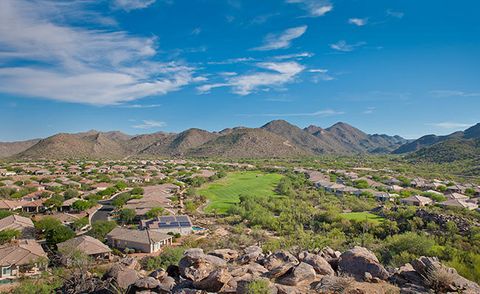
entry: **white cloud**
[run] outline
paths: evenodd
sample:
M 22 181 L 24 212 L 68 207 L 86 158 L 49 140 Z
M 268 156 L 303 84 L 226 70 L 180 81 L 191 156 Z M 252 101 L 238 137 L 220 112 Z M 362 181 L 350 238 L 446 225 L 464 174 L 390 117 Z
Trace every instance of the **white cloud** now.
M 309 52 L 301 52 L 303 53 L 288 54 L 284 55 L 274 56 L 273 59 L 277 60 L 296 59 L 301 60 L 299 59 L 309 58 L 313 56 L 314 56 L 314 54 Z
M 366 44 L 365 42 L 360 42 L 353 44 L 349 44 L 345 41 L 343 40 L 341 40 L 333 44 L 330 44 L 330 48 L 338 51 L 345 52 L 350 52 L 356 49 L 357 48 L 362 46 Z
M 400 19 L 404 17 L 404 13 L 399 11 L 395 11 L 390 9 L 389 8 L 386 12 L 387 15 L 393 17 Z
M 471 124 L 465 123 L 453 122 L 445 121 L 447 122 L 431 123 L 426 124 L 428 125 L 445 129 L 458 129 L 467 128 L 473 125 Z
M 289 48 L 293 40 L 303 35 L 307 31 L 307 26 L 300 26 L 298 27 L 290 28 L 281 33 L 277 34 L 271 34 L 267 35 L 262 46 L 254 48 L 253 50 L 262 51 L 274 50 L 279 49 Z
M 330 109 L 324 109 L 326 110 L 321 110 L 313 112 L 309 112 L 289 113 L 274 113 L 252 114 L 244 114 L 241 116 L 247 116 L 251 117 L 255 116 L 270 117 L 310 117 L 314 116 L 323 117 L 339 115 L 345 114 L 345 112 L 341 111 L 337 111 Z
M 363 112 L 363 114 L 370 114 L 374 113 L 374 112 L 376 109 L 376 107 L 367 107 Z
M 358 26 L 365 26 L 368 22 L 368 18 L 350 18 L 348 21 L 349 24 L 352 24 Z
M 147 129 L 160 128 L 166 126 L 166 124 L 165 122 L 150 120 L 144 120 L 143 119 L 142 124 L 134 125 L 131 127 L 138 129 Z
M 230 64 L 245 63 L 253 61 L 257 60 L 256 59 L 249 57 L 243 57 L 239 58 L 233 58 L 221 61 L 213 61 L 207 62 L 207 64 L 212 65 L 225 65 Z
M 114 0 L 113 3 L 114 7 L 120 9 L 124 9 L 122 10 L 129 11 L 139 9 L 143 9 L 148 7 L 156 2 L 156 0 Z
M 456 90 L 436 90 L 428 92 L 432 95 L 432 96 L 440 98 L 451 97 L 480 97 L 480 92 L 468 92 Z
M 193 35 L 199 35 L 202 31 L 202 29 L 198 27 L 196 28 L 194 28 L 191 33 Z
M 257 71 L 257 72 L 229 77 L 223 82 L 208 84 L 197 87 L 197 90 L 201 93 L 206 93 L 211 91 L 212 89 L 222 87 L 230 87 L 233 93 L 240 95 L 247 95 L 260 89 L 264 89 L 267 90 L 273 87 L 278 87 L 294 80 L 295 77 L 304 70 L 304 67 L 296 62 L 265 62 L 255 64 L 259 68 L 264 69 L 264 71 Z
M 287 3 L 296 3 L 301 4 L 306 11 L 308 11 L 310 17 L 320 17 L 333 10 L 333 6 L 330 1 L 326 0 L 286 0 Z
M 166 94 L 193 82 L 193 68 L 174 62 L 162 62 L 154 60 L 157 52 L 155 37 L 136 37 L 124 31 L 91 29 L 87 27 L 74 26 L 61 21 L 62 12 L 67 9 L 71 11 L 75 8 L 79 11 L 85 9 L 84 1 L 64 2 L 37 0 L 28 1 L 22 0 L 1 0 L 0 5 L 0 61 L 0 91 L 19 95 L 71 102 L 102 105 L 117 104 L 138 99 L 146 96 Z
M 161 107 L 161 104 L 125 104 L 120 106 L 122 108 L 142 109 L 151 108 L 156 108 Z
M 313 74 L 313 81 L 314 83 L 318 83 L 320 81 L 331 81 L 335 79 L 334 77 L 330 75 L 328 70 L 326 69 L 310 69 L 307 71 Z

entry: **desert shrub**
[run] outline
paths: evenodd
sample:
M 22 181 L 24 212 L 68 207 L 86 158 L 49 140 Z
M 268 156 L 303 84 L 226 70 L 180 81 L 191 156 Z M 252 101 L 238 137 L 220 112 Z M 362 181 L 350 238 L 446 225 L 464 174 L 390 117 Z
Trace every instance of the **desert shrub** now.
M 180 260 L 183 256 L 185 249 L 184 247 L 168 247 L 158 256 L 149 256 L 142 259 L 141 262 L 142 267 L 146 270 L 154 270 L 160 268 L 166 269 L 169 265 L 177 265 Z
M 269 281 L 264 279 L 259 279 L 253 281 L 248 284 L 246 291 L 247 294 L 268 294 L 270 293 L 269 288 Z

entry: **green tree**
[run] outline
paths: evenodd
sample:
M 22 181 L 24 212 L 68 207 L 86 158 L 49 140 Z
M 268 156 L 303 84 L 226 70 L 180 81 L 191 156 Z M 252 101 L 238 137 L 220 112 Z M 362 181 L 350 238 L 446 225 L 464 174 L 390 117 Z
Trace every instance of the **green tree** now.
M 92 224 L 92 230 L 90 230 L 88 234 L 93 237 L 102 241 L 104 241 L 107 234 L 113 230 L 117 225 L 115 221 L 97 221 Z
M 69 199 L 75 198 L 79 196 L 79 192 L 77 190 L 73 189 L 67 189 L 64 193 L 64 198 L 68 200 Z
M 150 219 L 150 218 L 154 218 L 165 214 L 166 211 L 165 210 L 163 207 L 154 207 L 146 213 L 146 217 Z
M 121 191 L 122 190 L 126 189 L 128 186 L 125 182 L 121 181 L 120 181 L 116 183 L 115 187 L 119 190 Z
M 67 227 L 63 225 L 61 225 L 56 227 L 46 232 L 46 238 L 47 244 L 51 245 L 55 245 L 59 243 L 63 242 L 72 238 L 76 236 L 75 235 L 74 231 Z
M 84 211 L 90 208 L 91 207 L 91 203 L 89 201 L 83 200 L 77 200 L 72 204 L 72 208 L 77 211 Z
M 136 216 L 136 213 L 134 209 L 122 209 L 119 214 L 119 219 L 123 222 L 127 224 L 132 223 Z
M 6 229 L 0 232 L 0 245 L 2 245 L 10 241 L 10 240 L 18 238 L 21 234 L 22 233 L 18 230 L 14 229 Z
M 56 194 L 54 195 L 45 201 L 45 206 L 50 207 L 56 210 L 60 208 L 62 205 L 64 201 L 64 197 L 58 194 Z

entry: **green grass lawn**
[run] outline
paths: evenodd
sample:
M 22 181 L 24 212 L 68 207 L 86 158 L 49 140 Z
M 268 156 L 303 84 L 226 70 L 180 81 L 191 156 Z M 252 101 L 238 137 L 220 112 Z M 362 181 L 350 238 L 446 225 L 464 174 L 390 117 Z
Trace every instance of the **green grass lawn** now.
M 342 213 L 341 216 L 349 220 L 362 221 L 366 219 L 370 222 L 374 224 L 380 224 L 384 219 L 384 218 L 368 212 L 351 212 L 347 213 Z
M 257 172 L 253 171 L 249 171 L 247 172 L 240 172 L 230 173 L 225 177 L 212 183 L 208 183 L 199 189 L 198 193 L 205 196 L 210 201 L 209 205 L 205 208 L 206 212 L 216 211 L 218 213 L 224 213 L 233 205 L 239 202 L 239 195 L 251 195 L 261 197 L 277 195 L 274 191 L 279 182 L 283 176 L 279 174 Z

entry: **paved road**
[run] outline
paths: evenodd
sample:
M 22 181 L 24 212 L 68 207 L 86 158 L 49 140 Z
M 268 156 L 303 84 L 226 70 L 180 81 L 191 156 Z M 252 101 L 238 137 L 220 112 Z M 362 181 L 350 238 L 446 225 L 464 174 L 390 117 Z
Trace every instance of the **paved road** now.
M 122 191 L 114 195 L 110 198 L 105 200 L 101 200 L 97 202 L 102 205 L 102 207 L 94 213 L 91 219 L 91 223 L 98 221 L 104 221 L 108 220 L 108 215 L 109 217 L 110 212 L 114 210 L 114 208 L 111 204 L 112 200 L 113 200 L 119 195 L 125 192 L 127 192 L 131 190 L 132 189 L 128 189 L 124 191 Z

